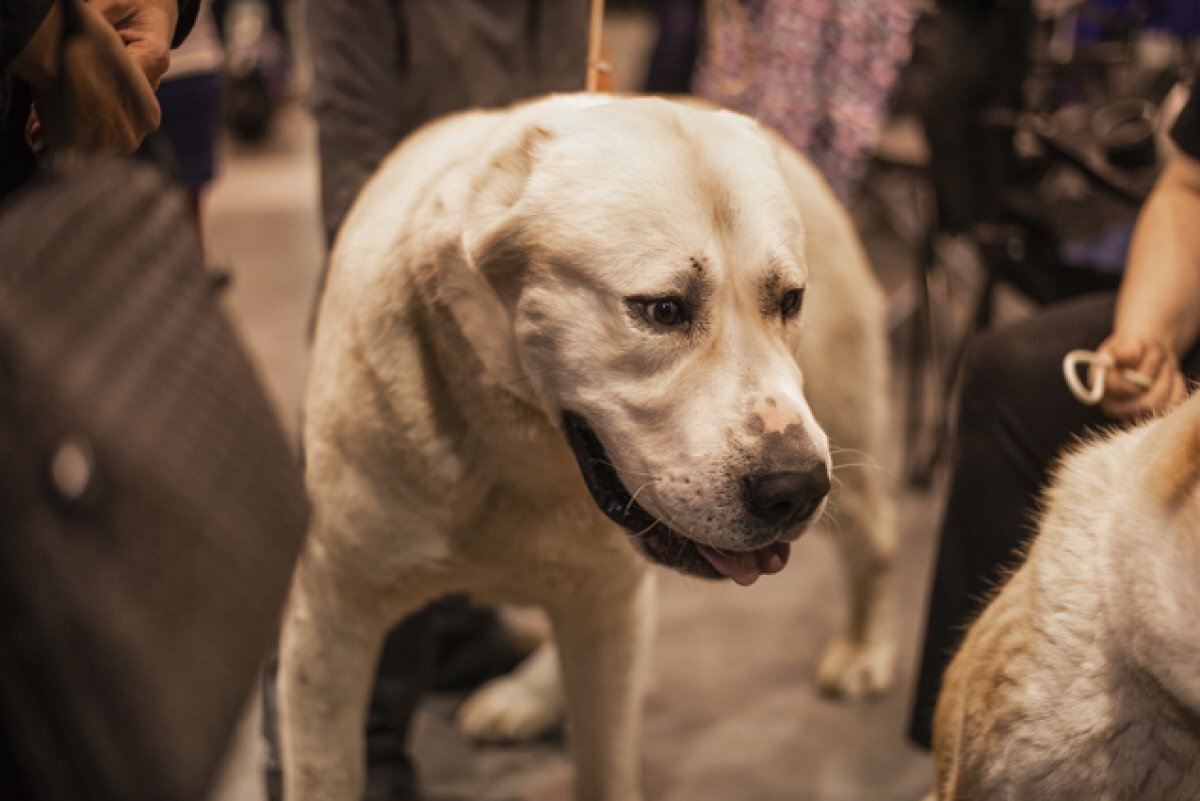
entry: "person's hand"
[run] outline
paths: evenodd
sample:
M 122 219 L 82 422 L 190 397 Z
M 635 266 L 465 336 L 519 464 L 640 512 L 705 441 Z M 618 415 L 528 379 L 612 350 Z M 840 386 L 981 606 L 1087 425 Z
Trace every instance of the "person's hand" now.
M 1160 413 L 1187 398 L 1187 386 L 1176 357 L 1166 344 L 1159 339 L 1138 333 L 1117 331 L 1102 343 L 1096 351 L 1112 359 L 1114 366 L 1105 373 L 1105 391 L 1099 408 L 1108 416 L 1115 419 L 1138 418 Z M 1147 377 L 1151 383 L 1148 388 L 1141 386 L 1122 375 L 1122 369 L 1131 369 Z
M 99 12 L 119 34 L 129 56 L 146 77 L 152 87 L 157 89 L 159 82 L 169 66 L 171 42 L 178 18 L 178 0 L 88 0 L 88 4 Z
M 59 51 L 62 27 L 61 8 L 55 4 L 31 40 L 10 65 L 10 70 L 32 86 L 35 106 L 26 132 L 36 151 L 44 147 L 59 157 L 68 153 L 86 155 L 114 152 L 129 153 L 136 149 L 144 137 L 158 126 L 162 115 L 148 75 L 130 56 L 120 35 L 92 3 L 78 4 L 83 32 L 69 39 L 61 65 Z M 60 66 L 65 66 L 65 79 L 59 77 Z M 155 70 L 161 67 L 147 62 L 148 67 Z

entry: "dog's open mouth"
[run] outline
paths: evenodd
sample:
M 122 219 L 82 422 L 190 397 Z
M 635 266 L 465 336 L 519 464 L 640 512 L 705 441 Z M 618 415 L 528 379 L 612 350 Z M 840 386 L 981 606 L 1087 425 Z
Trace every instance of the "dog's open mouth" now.
M 778 573 L 786 565 L 790 552 L 790 544 L 780 542 L 749 551 L 720 551 L 697 542 L 673 530 L 666 524 L 651 515 L 635 501 L 618 476 L 598 437 L 582 417 L 572 412 L 563 412 L 564 430 L 593 499 L 603 513 L 631 534 L 634 544 L 651 560 L 686 574 L 712 579 L 729 578 L 743 587 L 753 583 L 762 575 Z

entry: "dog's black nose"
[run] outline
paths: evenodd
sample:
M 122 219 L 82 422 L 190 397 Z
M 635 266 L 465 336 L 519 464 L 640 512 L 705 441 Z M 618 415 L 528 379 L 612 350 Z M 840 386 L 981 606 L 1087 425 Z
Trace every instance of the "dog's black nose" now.
M 824 463 L 818 463 L 811 468 L 801 471 L 790 471 L 754 474 L 743 477 L 743 490 L 744 502 L 749 512 L 762 520 L 775 525 L 786 525 L 810 517 L 831 489 L 828 469 Z

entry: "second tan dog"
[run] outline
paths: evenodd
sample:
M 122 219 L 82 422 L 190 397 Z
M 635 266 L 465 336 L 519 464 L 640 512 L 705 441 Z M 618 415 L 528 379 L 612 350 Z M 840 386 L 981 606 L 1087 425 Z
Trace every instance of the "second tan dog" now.
M 933 727 L 938 801 L 1190 801 L 1200 798 L 1200 399 L 1198 395 L 1164 418 L 1087 445 L 1065 459 L 1048 493 L 1046 513 L 1027 559 L 970 630 L 945 677 Z

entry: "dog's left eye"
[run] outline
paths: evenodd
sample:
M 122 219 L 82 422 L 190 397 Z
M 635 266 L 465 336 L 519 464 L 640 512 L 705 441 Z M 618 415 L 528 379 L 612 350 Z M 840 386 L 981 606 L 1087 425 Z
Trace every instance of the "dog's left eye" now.
M 781 299 L 780 310 L 782 317 L 786 320 L 795 316 L 799 312 L 802 305 L 804 294 L 804 289 L 799 288 L 789 290 L 784 293 Z
M 659 326 L 675 328 L 683 326 L 690 322 L 690 317 L 684 303 L 680 300 L 675 298 L 657 298 L 655 299 L 643 299 L 634 301 L 642 316 L 646 321 Z

